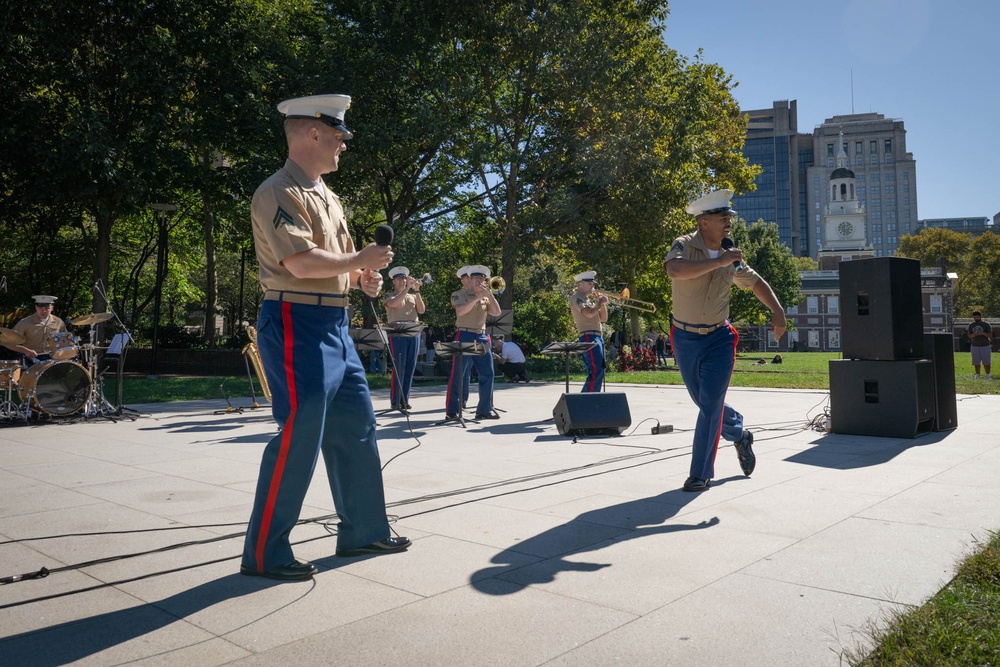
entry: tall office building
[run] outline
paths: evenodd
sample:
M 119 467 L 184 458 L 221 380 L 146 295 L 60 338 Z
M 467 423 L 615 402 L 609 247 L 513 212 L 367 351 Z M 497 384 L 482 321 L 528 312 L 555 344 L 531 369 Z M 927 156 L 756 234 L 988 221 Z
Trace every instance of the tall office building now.
M 743 111 L 748 117 L 747 137 L 743 149 L 743 154 L 751 164 L 759 165 L 763 170 L 756 179 L 756 190 L 735 196 L 732 203 L 740 215 L 748 224 L 760 220 L 777 224 L 780 241 L 792 249 L 793 255 L 799 255 L 806 247 L 802 242 L 801 214 L 804 210 L 800 199 L 805 190 L 801 186 L 803 147 L 808 144 L 808 153 L 812 152 L 812 142 L 801 140 L 805 135 L 798 134 L 796 101 L 779 100 L 774 102 L 771 109 Z
M 842 152 L 856 177 L 857 199 L 866 212 L 867 238 L 877 256 L 892 256 L 897 249 L 899 237 L 916 232 L 918 226 L 915 160 L 906 150 L 904 122 L 898 119 L 888 119 L 877 113 L 832 116 L 815 128 L 813 135 L 814 164 L 807 169 L 807 211 L 811 218 L 808 227 L 809 254 L 813 256 L 832 239 L 827 238 L 827 230 L 822 223 L 823 213 L 831 203 L 828 182 L 835 169 L 837 156 Z

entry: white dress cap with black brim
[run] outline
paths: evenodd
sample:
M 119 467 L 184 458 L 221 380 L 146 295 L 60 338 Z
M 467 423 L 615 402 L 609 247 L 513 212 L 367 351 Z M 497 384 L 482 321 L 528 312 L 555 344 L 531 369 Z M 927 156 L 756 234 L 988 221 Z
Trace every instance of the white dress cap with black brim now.
M 328 94 L 303 97 L 286 100 L 277 104 L 278 111 L 284 115 L 286 119 L 309 119 L 318 120 L 342 132 L 344 141 L 353 138 L 353 134 L 344 123 L 345 111 L 350 108 L 351 96 L 339 94 Z
M 481 275 L 489 279 L 491 275 L 490 269 L 484 265 L 472 265 L 468 267 L 470 276 Z
M 686 209 L 687 214 L 696 216 L 704 214 L 735 213 L 730 201 L 735 191 L 727 189 L 722 189 L 711 192 L 700 197 L 689 203 Z
M 397 266 L 389 271 L 389 277 L 394 278 L 398 276 L 408 277 L 410 273 L 408 268 L 404 266 Z
M 35 305 L 53 305 L 57 299 L 57 297 L 49 295 L 33 295 L 32 298 Z
M 579 273 L 574 276 L 574 280 L 577 282 L 588 281 L 594 281 L 596 278 L 596 271 L 591 270 Z

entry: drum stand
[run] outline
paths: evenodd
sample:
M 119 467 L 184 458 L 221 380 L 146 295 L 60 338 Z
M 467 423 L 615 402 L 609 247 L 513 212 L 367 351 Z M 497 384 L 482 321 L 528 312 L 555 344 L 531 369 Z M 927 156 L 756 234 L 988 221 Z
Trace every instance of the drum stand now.
M 27 422 L 30 414 L 28 407 L 29 402 L 25 402 L 25 404 L 21 406 L 16 405 L 13 401 L 13 394 L 14 382 L 12 379 L 7 383 L 5 399 L 0 404 L 0 418 L 9 421 L 13 421 L 20 418 Z M 31 394 L 36 390 L 32 389 Z

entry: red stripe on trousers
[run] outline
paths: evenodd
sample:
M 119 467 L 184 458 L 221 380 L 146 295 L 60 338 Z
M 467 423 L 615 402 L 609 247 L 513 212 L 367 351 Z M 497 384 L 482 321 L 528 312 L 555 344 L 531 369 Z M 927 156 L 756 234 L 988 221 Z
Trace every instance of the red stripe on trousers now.
M 289 415 L 282 429 L 281 444 L 271 481 L 264 510 L 256 548 L 257 569 L 261 573 L 264 569 L 264 551 L 279 490 L 293 431 L 294 419 L 297 409 L 297 396 L 294 372 L 294 340 L 291 316 L 291 302 L 282 302 L 282 316 L 284 339 L 284 365 L 290 405 Z

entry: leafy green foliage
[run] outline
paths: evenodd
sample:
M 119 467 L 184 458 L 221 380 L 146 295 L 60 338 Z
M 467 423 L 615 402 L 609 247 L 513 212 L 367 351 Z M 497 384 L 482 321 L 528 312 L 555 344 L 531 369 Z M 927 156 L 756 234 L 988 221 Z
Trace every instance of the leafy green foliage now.
M 780 242 L 776 225 L 759 220 L 747 227 L 743 221 L 738 220 L 733 224 L 731 235 L 737 247 L 743 251 L 745 263 L 762 276 L 772 288 L 784 308 L 798 304 L 801 299 L 801 281 L 789 248 Z M 750 290 L 733 290 L 730 304 L 730 319 L 734 322 L 753 325 L 769 323 L 771 319 L 771 313 Z

